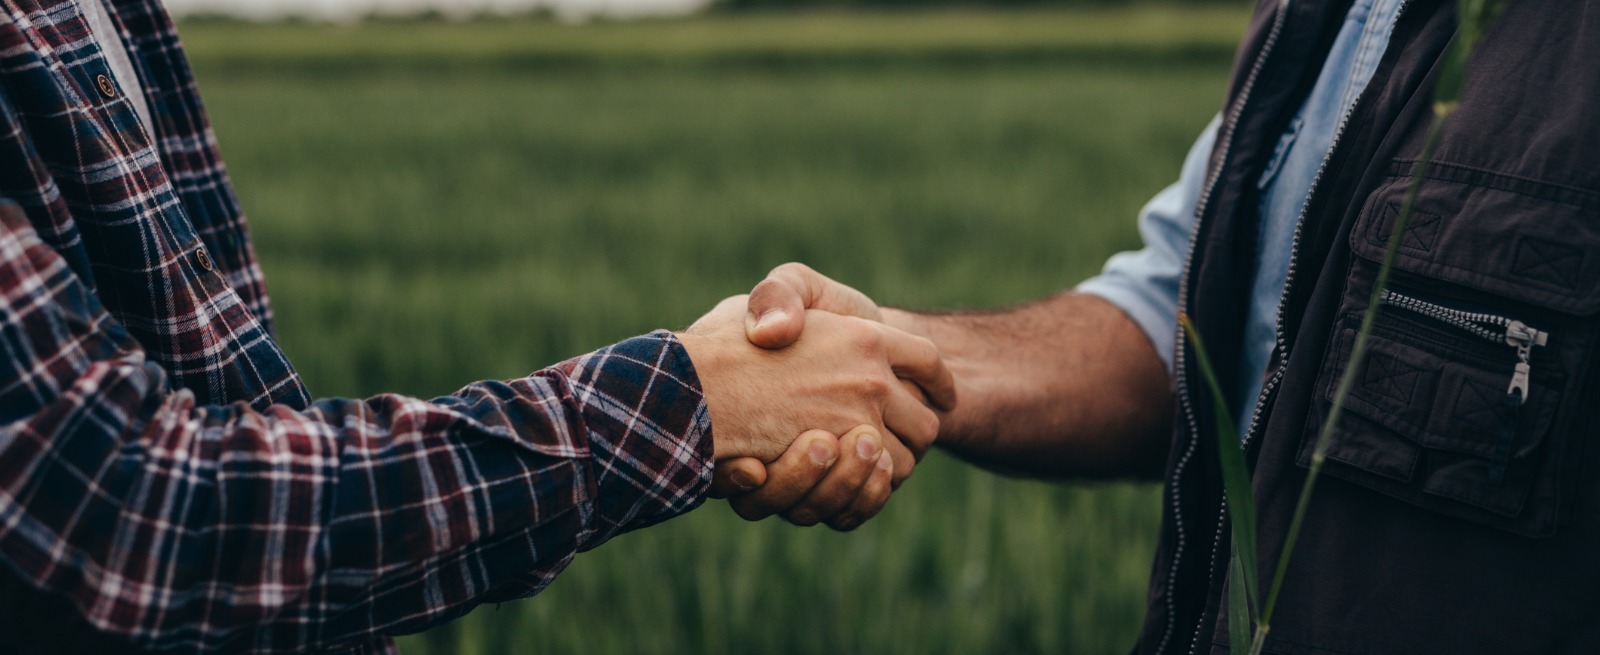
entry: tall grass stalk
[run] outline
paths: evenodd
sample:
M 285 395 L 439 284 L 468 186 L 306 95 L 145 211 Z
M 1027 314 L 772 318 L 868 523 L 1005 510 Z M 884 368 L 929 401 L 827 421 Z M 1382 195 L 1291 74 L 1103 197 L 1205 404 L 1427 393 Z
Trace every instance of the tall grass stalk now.
M 1229 562 L 1229 580 L 1230 634 L 1247 634 L 1256 622 L 1258 602 L 1256 536 L 1257 516 L 1248 467 L 1241 444 L 1235 437 L 1237 430 L 1227 409 L 1228 405 L 1200 336 L 1188 316 L 1181 311 L 1177 319 L 1190 341 L 1195 344 L 1196 360 L 1212 396 L 1218 437 L 1217 441 L 1226 497 L 1231 518 L 1230 525 L 1232 533 Z M 1244 655 L 1245 641 L 1233 641 L 1229 650 L 1236 655 Z M 1244 608 L 1244 612 L 1235 612 L 1232 608 Z
M 1359 367 L 1363 363 L 1374 321 L 1381 308 L 1381 300 L 1403 235 L 1427 172 L 1448 110 L 1442 112 L 1436 109 L 1423 149 L 1401 211 L 1395 222 L 1361 323 L 1355 338 L 1350 357 L 1335 390 L 1330 410 L 1319 431 L 1306 477 L 1296 505 L 1266 600 L 1262 606 L 1250 651 L 1252 655 L 1262 652 L 1266 635 L 1270 630 L 1272 616 L 1311 497 L 1324 462 L 1331 434 L 1336 426 Z
M 1277 563 L 1270 588 L 1263 603 L 1256 604 L 1255 572 L 1259 570 L 1255 551 L 1256 513 L 1244 452 L 1227 412 L 1228 406 L 1199 335 L 1186 315 L 1178 318 L 1195 349 L 1197 359 L 1216 406 L 1218 444 L 1233 541 L 1229 567 L 1230 652 L 1237 654 L 1257 655 L 1263 651 L 1273 615 L 1315 486 L 1325 461 L 1327 448 L 1357 373 L 1364 360 L 1370 337 L 1403 235 L 1430 167 L 1445 121 L 1459 104 L 1465 65 L 1480 38 L 1498 15 L 1503 5 L 1502 0 L 1458 0 L 1459 29 L 1443 54 L 1444 64 L 1435 86 L 1431 122 L 1402 207 L 1392 229 L 1353 346 L 1314 444 L 1311 460 Z M 1238 638 L 1255 627 L 1247 649 Z

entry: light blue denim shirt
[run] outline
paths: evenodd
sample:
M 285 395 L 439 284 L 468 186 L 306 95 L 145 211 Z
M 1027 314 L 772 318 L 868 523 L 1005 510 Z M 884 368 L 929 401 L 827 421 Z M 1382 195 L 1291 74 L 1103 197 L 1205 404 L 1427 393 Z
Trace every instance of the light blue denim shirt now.
M 1335 138 L 1373 74 L 1389 42 L 1402 0 L 1354 0 L 1311 92 L 1280 139 L 1258 182 L 1261 188 L 1259 249 L 1246 327 L 1246 341 L 1239 370 L 1245 373 L 1236 381 L 1245 403 L 1234 410 L 1240 430 L 1246 430 L 1264 380 L 1267 363 L 1276 344 L 1278 311 L 1287 276 L 1295 234 L 1303 208 Z M 1139 227 L 1145 248 L 1110 257 L 1101 274 L 1080 284 L 1077 290 L 1105 298 L 1125 311 L 1145 332 L 1170 370 L 1173 365 L 1179 280 L 1182 275 L 1207 164 L 1220 121 L 1214 118 L 1191 148 L 1177 182 L 1156 195 L 1140 212 Z

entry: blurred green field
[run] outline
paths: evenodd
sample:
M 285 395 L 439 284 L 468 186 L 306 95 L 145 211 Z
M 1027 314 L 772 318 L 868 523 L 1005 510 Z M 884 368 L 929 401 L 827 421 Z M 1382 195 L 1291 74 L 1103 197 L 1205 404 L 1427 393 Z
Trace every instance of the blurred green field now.
M 1246 17 L 1237 7 L 1211 5 L 1176 9 L 1153 4 L 1114 9 L 981 11 L 763 13 L 701 16 L 683 19 L 598 23 L 575 26 L 531 16 L 455 23 L 433 21 L 377 19 L 355 24 L 309 24 L 290 29 L 263 29 L 250 23 L 208 21 L 185 34 L 186 44 L 208 56 L 201 64 L 238 70 L 295 68 L 301 74 L 399 67 L 413 71 L 454 67 L 569 70 L 623 66 L 836 66 L 844 64 L 948 64 L 1095 59 L 1119 63 L 1136 60 L 1182 65 L 1207 64 L 1230 58 Z
M 387 22 L 337 27 L 195 22 L 182 28 L 265 267 L 283 343 L 317 395 L 443 394 L 475 379 L 513 376 L 633 334 L 685 325 L 726 295 L 742 292 L 777 263 L 800 259 L 893 305 L 930 308 L 979 307 L 1018 302 L 1064 288 L 1093 273 L 1109 253 L 1139 244 L 1132 217 L 1142 202 L 1174 177 L 1187 145 L 1221 103 L 1227 58 L 1212 51 L 1243 30 L 1244 11 L 1139 8 L 1125 11 L 720 17 L 634 24 L 570 26 L 531 20 L 457 24 Z M 996 478 L 935 453 L 875 521 L 849 535 L 739 520 L 721 502 L 580 556 L 551 588 L 533 599 L 480 609 L 463 620 L 401 641 L 407 653 L 1106 653 L 1127 649 L 1140 619 L 1159 508 L 1156 487 L 1135 484 L 1061 485 Z

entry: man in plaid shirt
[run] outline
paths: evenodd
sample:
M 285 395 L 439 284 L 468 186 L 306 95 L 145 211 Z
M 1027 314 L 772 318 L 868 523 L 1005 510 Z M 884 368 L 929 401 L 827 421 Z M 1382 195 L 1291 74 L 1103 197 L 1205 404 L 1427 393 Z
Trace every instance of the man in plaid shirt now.
M 171 652 L 340 650 L 377 653 L 391 648 L 385 634 L 418 631 L 486 603 L 528 596 L 545 587 L 578 551 L 695 508 L 707 495 L 713 462 L 747 456 L 772 463 L 771 480 L 735 504 L 745 514 L 787 507 L 794 521 L 851 527 L 873 514 L 936 434 L 938 418 L 922 401 L 948 408 L 954 388 L 931 343 L 864 320 L 817 313 L 805 317 L 808 338 L 789 350 L 759 350 L 746 341 L 744 298 L 730 298 L 682 334 L 651 332 L 515 380 L 478 382 L 444 398 L 313 399 L 272 336 L 267 296 L 240 212 L 172 24 L 157 0 L 0 0 L 0 425 L 0 652 L 147 650 Z M 733 480 L 728 491 L 754 487 L 765 479 Z

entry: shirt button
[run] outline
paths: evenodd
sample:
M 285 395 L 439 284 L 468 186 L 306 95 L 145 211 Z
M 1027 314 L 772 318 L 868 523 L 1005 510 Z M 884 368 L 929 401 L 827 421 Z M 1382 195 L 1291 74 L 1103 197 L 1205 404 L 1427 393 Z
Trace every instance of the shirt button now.
M 100 92 L 107 98 L 115 98 L 117 94 L 116 87 L 108 75 L 101 74 L 96 77 L 96 84 Z
M 206 250 L 203 248 L 198 248 L 195 253 L 195 257 L 196 261 L 201 268 L 206 271 L 211 271 L 214 269 L 214 265 Z

